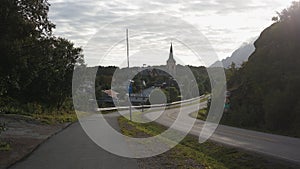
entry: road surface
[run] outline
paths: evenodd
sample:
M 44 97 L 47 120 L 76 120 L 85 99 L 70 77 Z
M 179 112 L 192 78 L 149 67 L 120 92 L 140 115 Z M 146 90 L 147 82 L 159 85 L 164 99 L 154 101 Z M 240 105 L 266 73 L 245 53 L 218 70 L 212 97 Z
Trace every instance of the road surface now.
M 30 156 L 10 167 L 10 169 L 117 169 L 121 168 L 128 169 L 137 169 L 138 167 L 136 159 L 123 158 L 112 154 L 102 149 L 89 139 L 81 127 L 79 123 L 75 123 L 61 132 L 54 136 L 48 140 L 33 152 Z M 115 116 L 110 116 L 106 118 L 114 128 L 118 129 L 118 124 Z M 120 142 L 125 144 L 119 146 L 126 150 L 127 144 L 123 141 Z
M 295 138 L 259 132 L 248 130 L 232 127 L 221 125 L 220 124 L 210 139 L 211 140 L 220 143 L 239 148 L 247 150 L 254 152 L 272 156 L 276 158 L 283 159 L 300 165 L 300 138 Z M 150 120 L 153 119 L 158 123 L 163 125 L 167 127 L 171 126 L 176 118 L 180 109 L 178 108 L 166 110 L 157 120 L 156 112 L 145 113 L 144 116 Z M 197 120 L 194 126 L 189 133 L 198 137 L 205 121 Z M 193 108 L 190 108 L 190 106 L 187 105 L 183 107 L 183 112 L 186 118 L 191 118 L 190 113 L 194 112 Z M 199 107 L 204 107 L 207 103 L 201 103 Z M 182 129 L 187 124 L 181 123 Z

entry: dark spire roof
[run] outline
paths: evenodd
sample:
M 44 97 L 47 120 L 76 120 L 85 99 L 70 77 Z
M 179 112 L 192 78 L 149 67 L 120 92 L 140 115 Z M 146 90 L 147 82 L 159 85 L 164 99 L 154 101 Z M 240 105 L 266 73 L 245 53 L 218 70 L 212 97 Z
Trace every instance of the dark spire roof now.
M 173 57 L 173 50 L 172 43 L 171 41 L 170 51 L 168 61 L 172 61 L 175 62 L 175 59 Z

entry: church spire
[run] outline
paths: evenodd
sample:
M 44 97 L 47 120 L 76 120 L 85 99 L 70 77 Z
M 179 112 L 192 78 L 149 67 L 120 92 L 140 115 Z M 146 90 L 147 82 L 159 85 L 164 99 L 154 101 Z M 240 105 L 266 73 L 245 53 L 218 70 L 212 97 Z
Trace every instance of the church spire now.
M 172 41 L 171 43 L 169 56 L 169 60 L 172 59 L 170 60 L 174 60 L 173 56 L 173 52 Z
M 166 66 L 170 73 L 174 75 L 176 72 L 176 62 L 173 56 L 173 50 L 172 41 L 171 43 L 169 57 L 167 61 L 167 65 Z

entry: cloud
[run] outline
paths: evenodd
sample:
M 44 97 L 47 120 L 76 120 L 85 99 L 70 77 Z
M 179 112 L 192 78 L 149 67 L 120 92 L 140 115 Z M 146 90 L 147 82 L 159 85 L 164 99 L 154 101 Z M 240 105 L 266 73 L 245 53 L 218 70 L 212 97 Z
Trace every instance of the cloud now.
M 140 54 L 142 50 L 145 54 L 149 58 L 160 51 L 162 56 L 166 54 L 162 50 L 168 50 L 168 46 L 171 38 L 182 37 L 190 34 L 190 28 L 186 26 L 190 24 L 205 35 L 221 59 L 228 56 L 246 40 L 258 36 L 263 29 L 272 23 L 271 18 L 275 12 L 287 7 L 292 0 L 285 1 L 279 0 L 249 0 L 245 1 L 235 0 L 156 0 L 149 1 L 143 0 L 103 0 L 99 1 L 89 0 L 48 0 L 51 5 L 49 15 L 50 19 L 57 25 L 54 35 L 65 37 L 73 41 L 76 46 L 86 46 L 91 41 L 99 46 L 89 46 L 88 52 L 83 54 L 88 55 L 93 50 L 94 56 L 85 61 L 90 65 L 94 65 L 98 64 L 96 55 L 97 51 L 108 49 L 111 44 L 124 40 L 126 27 L 130 28 L 131 35 L 138 34 L 133 39 L 131 52 Z M 116 48 L 115 54 L 105 61 L 106 64 L 115 64 L 118 59 L 118 55 L 124 54 L 125 46 Z M 185 49 L 178 44 L 176 49 L 178 56 L 183 60 L 191 60 L 187 49 Z M 174 16 L 185 22 L 178 22 L 167 17 L 163 20 L 162 16 Z M 196 45 L 199 40 L 192 37 L 186 37 Z M 148 14 L 146 19 L 141 18 L 131 17 L 146 14 Z M 112 24 L 116 24 L 113 26 L 109 26 L 109 31 L 102 28 Z M 198 44 L 201 50 L 205 50 L 207 47 Z M 144 48 L 153 48 L 153 54 Z M 168 37 L 160 32 L 169 32 Z M 161 19 L 161 23 L 156 22 L 157 17 Z M 151 35 L 151 31 L 156 33 Z M 152 15 L 156 17 L 147 17 Z M 209 51 L 203 53 L 209 54 Z

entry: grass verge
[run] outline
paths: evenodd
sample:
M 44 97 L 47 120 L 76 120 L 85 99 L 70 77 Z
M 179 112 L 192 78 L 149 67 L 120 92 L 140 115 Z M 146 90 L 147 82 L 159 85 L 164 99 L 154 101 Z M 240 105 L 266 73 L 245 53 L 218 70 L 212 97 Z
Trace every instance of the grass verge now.
M 73 113 L 51 113 L 33 114 L 18 114 L 10 113 L 0 114 L 1 115 L 3 116 L 18 117 L 28 121 L 36 121 L 47 124 L 55 124 L 64 123 L 73 122 L 77 121 L 77 117 L 75 112 Z
M 198 139 L 193 136 L 189 135 L 179 143 L 179 144 L 169 151 L 155 157 L 148 158 L 144 159 L 138 159 L 138 162 L 141 168 L 196 168 L 219 169 L 277 169 L 294 168 L 291 165 L 279 162 L 277 162 L 273 159 L 263 156 L 242 151 L 235 148 L 231 148 L 209 141 L 202 144 L 198 144 Z M 120 125 L 121 131 L 125 135 L 133 137 L 148 136 L 148 137 L 152 136 L 157 135 L 166 130 L 166 127 L 152 122 L 144 124 L 136 123 L 130 121 L 123 117 L 120 117 L 118 120 Z
M 197 119 L 205 121 L 207 117 L 208 112 L 207 114 L 207 108 L 202 108 L 204 109 L 200 109 L 199 111 L 191 113 L 190 116 L 194 118 L 198 118 Z
M 77 117 L 75 113 L 75 112 L 73 113 L 69 113 L 53 114 L 35 114 L 31 115 L 32 118 L 36 120 L 40 121 L 44 123 L 49 124 L 62 123 L 73 122 L 77 121 Z
M 0 141 L 0 151 L 9 151 L 11 148 L 10 144 L 9 144 L 6 142 Z

